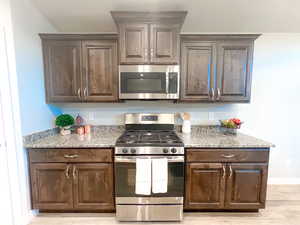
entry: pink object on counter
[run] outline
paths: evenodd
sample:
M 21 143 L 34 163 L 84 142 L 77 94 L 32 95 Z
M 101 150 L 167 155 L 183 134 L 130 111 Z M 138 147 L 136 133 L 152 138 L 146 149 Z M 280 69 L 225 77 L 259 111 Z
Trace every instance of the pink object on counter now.
M 85 130 L 84 131 L 84 127 L 81 127 L 77 128 L 77 134 L 82 135 L 83 135 Z
M 89 134 L 91 131 L 91 125 L 85 125 L 84 128 L 84 132 L 85 134 Z

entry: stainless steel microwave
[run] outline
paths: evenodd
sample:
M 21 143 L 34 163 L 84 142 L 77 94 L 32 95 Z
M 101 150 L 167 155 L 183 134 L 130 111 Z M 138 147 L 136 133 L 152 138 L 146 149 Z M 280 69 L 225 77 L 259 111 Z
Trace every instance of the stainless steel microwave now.
M 120 65 L 119 70 L 119 99 L 150 99 L 179 99 L 179 65 Z

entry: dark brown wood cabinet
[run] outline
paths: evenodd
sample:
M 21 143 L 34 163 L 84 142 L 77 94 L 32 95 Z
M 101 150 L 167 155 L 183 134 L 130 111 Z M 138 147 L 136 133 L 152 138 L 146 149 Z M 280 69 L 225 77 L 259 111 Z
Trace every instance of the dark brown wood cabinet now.
M 181 50 L 181 97 L 180 97 L 182 101 L 214 101 L 214 79 L 216 64 L 216 44 L 212 42 L 191 41 L 187 40 L 182 43 Z
M 252 35 L 181 35 L 181 101 L 208 102 L 250 102 L 251 92 L 251 81 L 253 54 L 254 41 L 259 35 L 250 34 Z
M 225 187 L 225 166 L 221 163 L 189 163 L 186 167 L 186 186 L 185 205 L 185 209 L 216 209 L 224 207 Z
M 162 24 L 151 24 L 150 27 L 150 63 L 153 64 L 178 64 L 179 62 L 179 36 L 180 28 L 178 25 Z
M 114 205 L 113 192 L 114 189 L 113 184 L 113 166 L 109 163 L 88 163 L 84 164 L 83 163 L 79 164 L 73 164 L 74 188 L 74 208 L 79 209 L 112 210 L 114 209 Z
M 137 12 L 113 11 L 111 13 L 118 27 L 119 32 L 120 54 L 120 64 L 179 64 L 179 50 L 180 40 L 179 33 L 187 12 L 183 11 L 152 12 Z
M 47 102 L 77 102 L 81 101 L 80 97 L 81 85 L 81 42 L 76 40 L 44 40 L 43 43 L 44 67 L 45 78 L 46 94 L 46 98 Z
M 70 177 L 71 166 L 65 163 L 37 163 L 30 166 L 31 170 L 30 172 L 31 176 L 31 182 L 32 204 L 34 209 L 47 209 L 51 210 L 62 209 L 69 209 L 73 207 L 72 185 L 72 181 Z
M 52 149 L 39 150 L 35 149 L 29 149 L 30 171 L 32 206 L 33 209 L 47 210 L 78 211 L 112 211 L 115 209 L 114 202 L 114 190 L 112 154 L 112 149 L 78 149 Z M 65 162 L 55 163 L 56 160 Z M 61 154 L 59 151 L 63 151 Z M 101 153 L 103 150 L 103 156 Z
M 257 210 L 265 207 L 267 184 L 268 164 L 269 156 L 268 158 L 269 149 L 253 149 L 252 153 L 250 149 L 201 149 L 188 149 L 186 155 L 186 176 L 185 199 L 184 210 L 202 210 L 200 209 L 214 210 L 220 209 L 227 210 Z
M 235 41 L 223 41 L 218 44 L 218 48 L 217 85 L 217 101 L 224 102 L 249 102 L 251 93 L 251 76 L 252 70 L 253 48 L 253 41 L 250 40 L 246 41 L 240 40 Z
M 267 177 L 268 165 L 263 163 L 233 163 L 228 165 L 229 173 L 227 181 L 227 185 L 225 207 L 228 208 L 237 209 L 235 208 L 241 209 L 264 208 L 266 199 Z
M 88 41 L 82 41 L 83 77 L 82 85 L 83 91 L 84 101 L 91 102 L 102 102 L 109 101 L 113 102 L 118 100 L 118 86 L 117 47 L 115 40 L 92 40 Z
M 144 64 L 144 63 L 149 61 L 148 48 L 149 50 L 148 31 L 148 25 L 146 24 L 139 24 L 133 23 L 135 24 L 120 24 L 119 29 L 120 36 L 119 40 L 120 46 L 120 63 L 123 64 Z
M 118 101 L 118 60 L 117 35 L 109 34 L 102 34 L 96 35 L 88 34 L 84 35 L 68 34 L 40 34 L 42 39 L 44 62 L 44 67 L 46 94 L 46 100 L 48 103 L 61 102 L 111 102 Z

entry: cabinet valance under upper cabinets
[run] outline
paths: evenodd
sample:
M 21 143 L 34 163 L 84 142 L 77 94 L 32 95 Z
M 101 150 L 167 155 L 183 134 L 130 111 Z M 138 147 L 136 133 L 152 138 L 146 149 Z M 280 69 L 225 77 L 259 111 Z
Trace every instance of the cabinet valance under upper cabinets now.
M 176 11 L 154 12 L 138 12 L 116 11 L 112 11 L 111 14 L 117 25 L 119 33 L 120 55 L 120 64 L 164 64 L 168 65 L 173 64 L 179 64 L 180 38 L 179 36 L 181 28 L 187 13 L 186 11 Z

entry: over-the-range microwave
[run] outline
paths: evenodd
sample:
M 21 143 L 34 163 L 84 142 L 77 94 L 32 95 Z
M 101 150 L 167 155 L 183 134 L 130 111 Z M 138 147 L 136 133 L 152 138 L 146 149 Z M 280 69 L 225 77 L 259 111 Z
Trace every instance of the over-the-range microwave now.
M 119 65 L 119 99 L 145 99 L 149 100 L 154 99 L 179 99 L 179 66 L 177 65 Z

